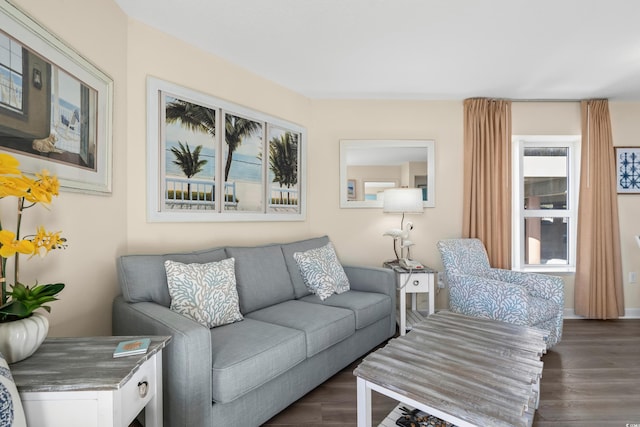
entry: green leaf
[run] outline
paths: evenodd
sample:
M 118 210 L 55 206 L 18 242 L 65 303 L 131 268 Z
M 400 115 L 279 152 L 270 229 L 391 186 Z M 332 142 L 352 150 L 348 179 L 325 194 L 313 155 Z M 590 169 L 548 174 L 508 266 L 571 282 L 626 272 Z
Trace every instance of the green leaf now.
M 29 316 L 37 309 L 42 308 L 49 312 L 51 308 L 43 304 L 58 300 L 55 296 L 64 289 L 65 285 L 61 283 L 40 285 L 37 284 L 32 288 L 17 282 L 8 293 L 11 298 L 8 303 L 0 307 L 0 320 L 6 320 L 14 318 L 24 318 Z

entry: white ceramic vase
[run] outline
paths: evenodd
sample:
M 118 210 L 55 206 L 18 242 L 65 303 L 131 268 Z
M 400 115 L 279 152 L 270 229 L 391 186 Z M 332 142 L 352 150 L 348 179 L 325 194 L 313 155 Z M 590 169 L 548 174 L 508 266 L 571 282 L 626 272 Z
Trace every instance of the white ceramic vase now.
M 30 317 L 5 323 L 0 323 L 0 351 L 4 356 L 8 363 L 15 363 L 27 358 L 33 354 L 40 346 L 48 334 L 49 324 L 47 317 L 39 313 L 33 313 Z

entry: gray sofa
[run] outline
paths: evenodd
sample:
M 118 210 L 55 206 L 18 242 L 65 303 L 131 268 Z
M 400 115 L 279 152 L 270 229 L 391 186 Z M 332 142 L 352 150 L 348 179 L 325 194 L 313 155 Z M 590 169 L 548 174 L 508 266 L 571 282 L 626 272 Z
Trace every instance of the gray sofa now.
M 118 275 L 122 293 L 113 302 L 113 335 L 171 335 L 173 339 L 163 353 L 164 399 L 164 422 L 167 427 L 242 426 L 260 425 L 395 333 L 395 277 L 392 271 L 380 268 L 344 267 L 351 289 L 343 294 L 335 294 L 323 301 L 307 289 L 292 253 L 327 245 L 329 238 L 325 236 L 296 242 L 252 247 L 226 247 L 188 253 L 160 255 L 126 255 L 117 259 Z M 210 329 L 184 316 L 171 311 L 164 261 L 171 260 L 183 263 L 205 263 L 218 261 L 234 256 L 237 287 L 242 321 Z

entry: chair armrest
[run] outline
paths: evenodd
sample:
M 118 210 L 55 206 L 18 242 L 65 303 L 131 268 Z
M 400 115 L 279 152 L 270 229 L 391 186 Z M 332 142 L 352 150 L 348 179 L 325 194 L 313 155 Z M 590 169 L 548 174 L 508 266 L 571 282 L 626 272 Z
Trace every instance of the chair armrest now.
M 150 302 L 126 303 L 121 295 L 114 299 L 112 309 L 113 313 L 112 322 L 114 335 L 171 335 L 172 339 L 163 351 L 164 415 L 168 425 L 183 425 L 203 427 L 210 425 L 212 398 L 211 372 L 212 367 L 210 330 L 200 324 L 170 310 L 166 307 Z
M 467 315 L 486 318 L 524 325 L 528 324 L 528 317 L 529 295 L 525 287 L 518 285 L 478 276 L 454 274 L 450 274 L 447 279 L 449 290 L 449 304 L 452 311 Z
M 543 274 L 517 271 L 494 268 L 489 271 L 491 277 L 497 280 L 505 281 L 525 286 L 530 295 L 540 298 L 551 300 L 559 305 L 563 310 L 564 306 L 564 282 L 561 277 Z

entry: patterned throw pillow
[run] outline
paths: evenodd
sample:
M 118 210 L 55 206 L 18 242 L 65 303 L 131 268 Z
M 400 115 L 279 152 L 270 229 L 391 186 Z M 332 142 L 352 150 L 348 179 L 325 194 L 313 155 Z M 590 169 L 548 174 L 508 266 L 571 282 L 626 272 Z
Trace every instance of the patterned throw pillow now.
M 26 427 L 26 421 L 19 394 L 8 365 L 3 355 L 0 352 L 0 427 Z
M 185 264 L 169 260 L 165 261 L 165 266 L 171 303 L 170 309 L 192 319 L 205 326 L 211 328 L 242 320 L 244 320 L 239 308 L 239 300 L 236 287 L 235 270 L 235 258 L 229 258 L 221 261 L 202 264 Z
M 339 294 L 350 290 L 350 284 L 342 266 L 338 259 L 331 241 L 327 245 L 303 252 L 295 252 L 293 256 L 297 263 L 305 283 L 309 291 L 319 296 L 321 300 L 325 300 L 335 292 Z

